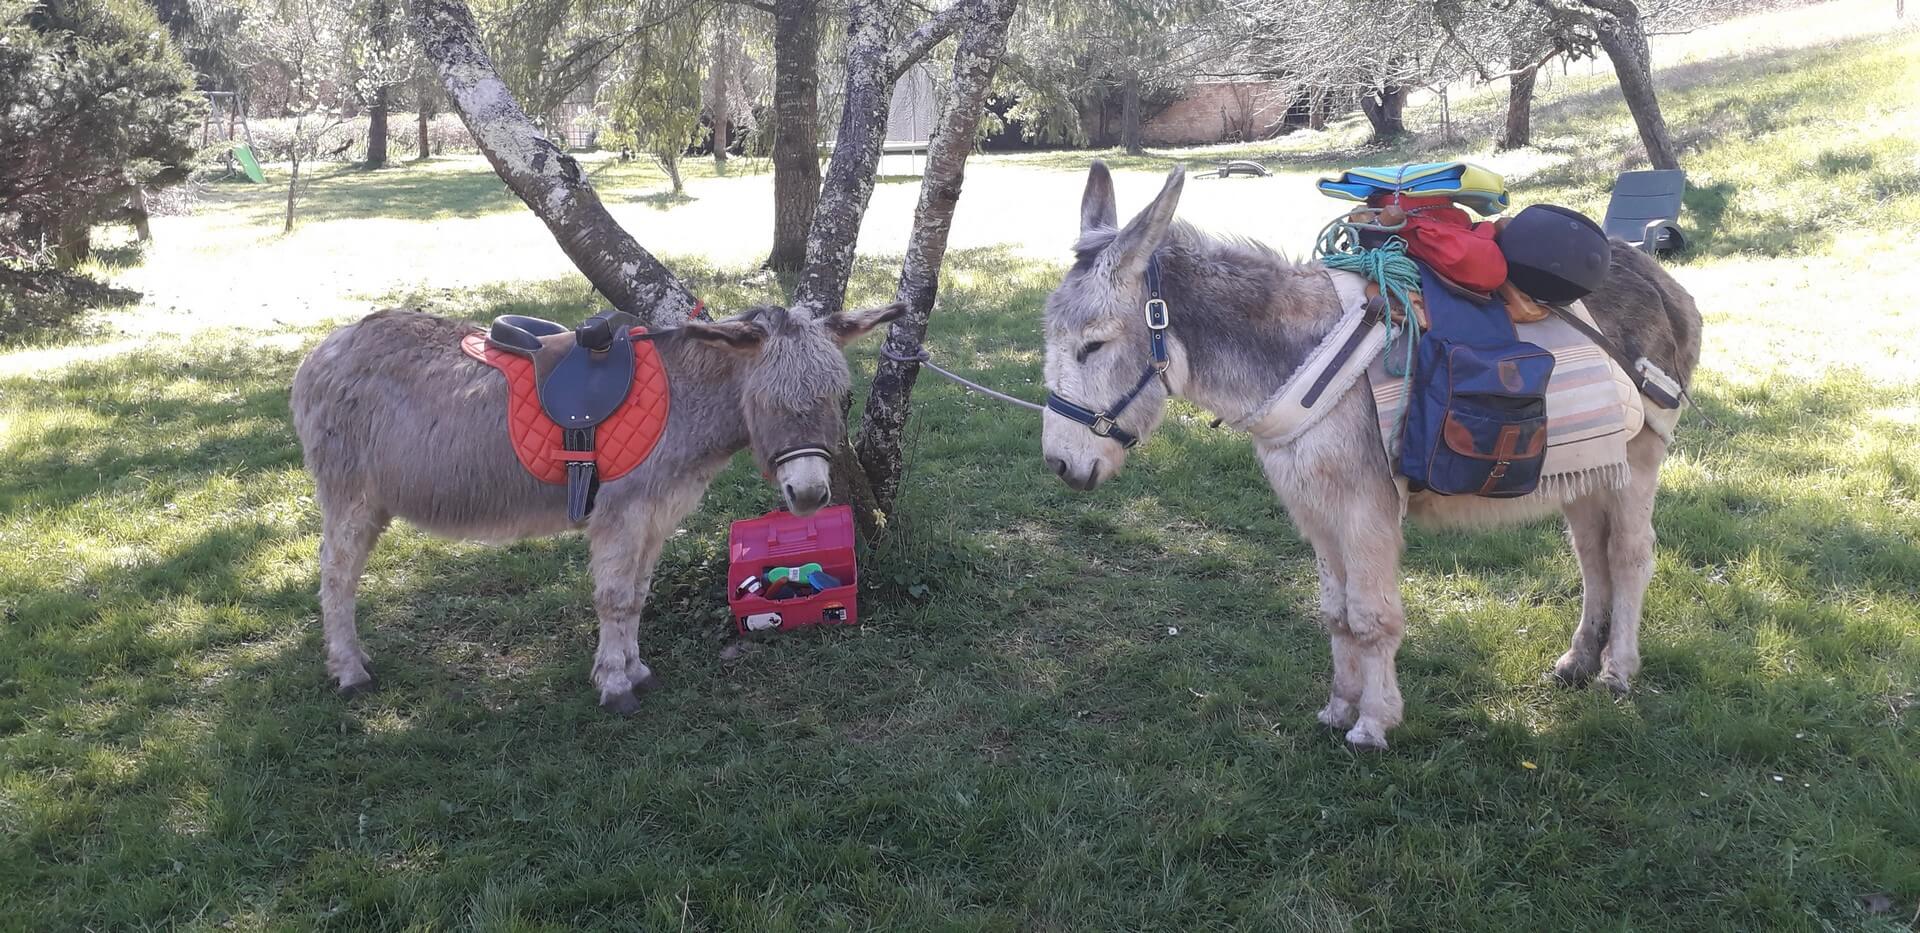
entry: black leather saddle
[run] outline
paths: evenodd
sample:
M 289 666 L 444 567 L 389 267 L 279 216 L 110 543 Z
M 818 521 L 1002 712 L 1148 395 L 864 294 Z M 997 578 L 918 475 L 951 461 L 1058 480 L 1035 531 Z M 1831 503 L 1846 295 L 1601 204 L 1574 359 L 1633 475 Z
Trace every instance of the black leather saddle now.
M 534 361 L 538 395 L 544 412 L 564 429 L 564 450 L 568 452 L 568 512 L 571 522 L 583 521 L 591 512 L 598 487 L 594 441 L 595 427 L 620 407 L 629 394 L 636 369 L 631 334 L 638 321 L 632 314 L 608 309 L 571 328 L 551 321 L 522 315 L 501 315 L 492 322 L 488 339 L 493 347 L 527 356 Z

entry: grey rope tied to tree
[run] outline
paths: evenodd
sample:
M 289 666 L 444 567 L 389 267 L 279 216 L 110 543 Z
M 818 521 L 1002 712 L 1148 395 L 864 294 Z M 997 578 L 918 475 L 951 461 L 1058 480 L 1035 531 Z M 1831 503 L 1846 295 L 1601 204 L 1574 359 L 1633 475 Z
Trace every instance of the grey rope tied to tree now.
M 969 390 L 1015 405 L 1036 411 L 1044 411 L 1043 406 L 1002 393 L 974 382 L 932 363 L 927 351 L 923 348 L 911 355 L 896 354 L 888 345 L 883 344 L 880 351 L 884 357 L 898 363 L 913 363 L 923 365 L 939 374 Z

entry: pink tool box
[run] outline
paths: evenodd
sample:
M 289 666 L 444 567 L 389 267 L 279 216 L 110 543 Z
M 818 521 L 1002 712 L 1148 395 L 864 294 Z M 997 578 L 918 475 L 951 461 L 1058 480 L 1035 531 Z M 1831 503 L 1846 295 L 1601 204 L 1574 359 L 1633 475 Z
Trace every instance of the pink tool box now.
M 855 534 L 851 508 L 836 504 L 804 518 L 780 510 L 733 523 L 730 529 L 728 583 L 729 605 L 735 626 L 742 633 L 791 629 L 820 624 L 856 624 L 858 576 L 855 553 Z M 804 581 L 791 571 L 817 563 L 820 569 Z

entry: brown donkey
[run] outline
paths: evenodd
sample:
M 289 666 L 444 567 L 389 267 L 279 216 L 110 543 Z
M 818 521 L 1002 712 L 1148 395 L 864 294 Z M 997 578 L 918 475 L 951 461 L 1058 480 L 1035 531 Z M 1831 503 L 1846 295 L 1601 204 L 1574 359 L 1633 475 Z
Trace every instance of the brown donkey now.
M 807 448 L 833 449 L 845 435 L 843 404 L 850 382 L 842 345 L 901 314 L 903 305 L 818 318 L 766 306 L 717 323 L 691 322 L 653 337 L 672 390 L 666 427 L 649 458 L 632 472 L 602 485 L 593 514 L 579 526 L 567 520 L 566 487 L 537 482 L 518 462 L 506 429 L 507 386 L 496 370 L 463 354 L 459 341 L 475 329 L 469 324 L 409 311 L 382 311 L 335 331 L 307 356 L 293 378 L 291 409 L 322 513 L 319 593 L 329 672 L 343 694 L 372 685 L 354 621 L 356 591 L 369 553 L 391 519 L 398 516 L 429 532 L 447 537 L 503 542 L 585 527 L 600 634 L 591 674 L 602 707 L 625 715 L 638 708 L 636 690 L 649 687 L 652 673 L 638 655 L 637 625 L 662 545 L 734 453 L 748 447 L 764 473 L 776 479 L 789 510 L 805 516 L 822 507 L 830 496 L 827 460 L 807 456 L 774 465 L 779 453 Z
M 1156 200 L 1121 230 L 1106 167 L 1094 164 L 1083 199 L 1077 261 L 1045 305 L 1046 381 L 1052 391 L 1083 406 L 1133 401 L 1101 435 L 1051 409 L 1044 417 L 1043 453 L 1051 469 L 1074 489 L 1089 490 L 1119 472 L 1128 453 L 1110 429 L 1145 438 L 1157 424 L 1171 390 L 1233 423 L 1241 423 L 1279 389 L 1341 317 L 1343 308 L 1327 272 L 1319 263 L 1294 263 L 1249 240 L 1210 237 L 1173 220 L 1184 176 L 1175 168 Z M 1584 489 L 1563 499 L 1538 494 L 1509 500 L 1407 495 L 1382 457 L 1373 401 L 1363 380 L 1331 403 L 1330 411 L 1292 442 L 1255 436 L 1255 449 L 1270 484 L 1316 552 L 1322 618 L 1331 635 L 1333 670 L 1330 700 L 1318 717 L 1357 747 L 1380 747 L 1403 714 L 1394 663 L 1405 625 L 1398 583 L 1403 514 L 1441 525 L 1492 525 L 1565 513 L 1585 585 L 1580 623 L 1553 673 L 1564 683 L 1582 683 L 1595 676 L 1614 691 L 1625 691 L 1639 668 L 1638 634 L 1643 598 L 1653 572 L 1655 539 L 1651 520 L 1659 468 L 1679 413 L 1647 407 L 1648 426 L 1628 443 L 1629 479 L 1620 488 Z M 1651 259 L 1616 239 L 1608 280 L 1584 301 L 1602 330 L 1632 358 L 1645 357 L 1685 385 L 1698 362 L 1702 321 L 1689 295 Z M 1149 358 L 1149 331 L 1143 313 L 1147 261 L 1157 253 L 1170 317 L 1166 382 L 1141 376 Z

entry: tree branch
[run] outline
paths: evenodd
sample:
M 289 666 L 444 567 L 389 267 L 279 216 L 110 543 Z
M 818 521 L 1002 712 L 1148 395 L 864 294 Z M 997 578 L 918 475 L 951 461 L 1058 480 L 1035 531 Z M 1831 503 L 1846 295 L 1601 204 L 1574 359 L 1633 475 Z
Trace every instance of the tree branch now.
M 889 84 L 897 80 L 909 69 L 923 58 L 934 48 L 957 30 L 975 6 L 979 6 L 979 0 L 954 0 L 948 6 L 921 24 L 891 51 L 889 59 Z
M 462 0 L 414 0 L 410 19 L 424 53 L 433 62 L 453 106 L 499 176 L 549 228 L 563 252 L 616 308 L 633 314 L 654 327 L 684 321 L 699 305 L 685 285 L 611 218 L 576 161 L 539 132 L 503 82 L 482 45 L 470 10 Z

